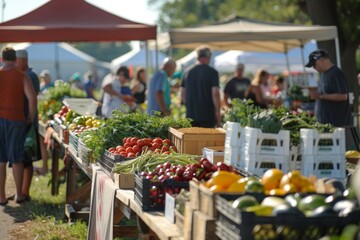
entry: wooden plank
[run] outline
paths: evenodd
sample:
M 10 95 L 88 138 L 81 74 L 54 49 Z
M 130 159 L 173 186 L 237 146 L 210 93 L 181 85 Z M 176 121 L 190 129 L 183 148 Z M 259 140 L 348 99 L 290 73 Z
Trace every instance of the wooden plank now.
M 156 233 L 160 240 L 161 239 L 169 239 L 173 237 L 181 237 L 182 235 L 175 224 L 171 224 L 164 216 L 165 215 L 161 212 L 143 212 L 140 207 L 135 201 L 134 199 L 130 199 L 130 207 L 144 222 L 154 233 Z
M 72 203 L 76 201 L 80 201 L 85 200 L 90 198 L 91 188 L 91 181 L 88 181 L 88 182 L 79 188 L 71 194 L 66 197 L 66 202 L 68 203 Z
M 134 191 L 130 190 L 124 190 L 120 189 L 116 191 L 116 198 L 126 205 L 129 206 L 130 204 L 130 199 L 134 199 Z
M 137 226 L 122 226 L 114 225 L 113 228 L 113 237 L 123 237 L 136 238 L 140 235 L 139 234 Z

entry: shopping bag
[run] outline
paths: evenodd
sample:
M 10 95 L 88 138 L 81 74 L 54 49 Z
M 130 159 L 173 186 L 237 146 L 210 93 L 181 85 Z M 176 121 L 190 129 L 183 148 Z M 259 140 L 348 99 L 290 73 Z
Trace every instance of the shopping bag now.
M 37 150 L 38 148 L 36 136 L 35 127 L 32 125 L 28 131 L 25 140 L 24 148 L 26 155 L 33 159 L 37 157 L 38 152 Z

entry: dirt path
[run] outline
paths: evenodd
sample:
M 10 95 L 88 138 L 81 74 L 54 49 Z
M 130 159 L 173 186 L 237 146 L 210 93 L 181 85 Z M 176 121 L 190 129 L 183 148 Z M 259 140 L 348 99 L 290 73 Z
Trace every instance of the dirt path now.
M 19 236 L 13 233 L 20 232 L 25 232 L 18 230 L 25 228 L 28 217 L 23 213 L 22 208 L 20 204 L 15 203 L 15 201 L 10 201 L 6 206 L 0 206 L 0 239 L 5 240 L 28 239 L 30 238 L 23 238 L 23 236 Z M 15 189 L 14 182 L 11 169 L 7 169 L 6 193 L 8 197 L 9 196 L 15 193 Z

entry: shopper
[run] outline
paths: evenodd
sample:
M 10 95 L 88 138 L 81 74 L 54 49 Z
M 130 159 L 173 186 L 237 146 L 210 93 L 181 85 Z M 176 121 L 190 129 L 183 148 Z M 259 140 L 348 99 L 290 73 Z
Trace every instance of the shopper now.
M 163 62 L 161 70 L 154 74 L 153 78 L 151 79 L 149 87 L 148 98 L 147 113 L 151 115 L 155 114 L 156 112 L 160 112 L 162 116 L 169 116 L 171 113 L 170 107 L 171 101 L 171 89 L 169 79 L 174 73 L 176 68 L 176 62 L 170 58 L 166 58 Z
M 219 75 L 217 71 L 209 65 L 212 54 L 212 52 L 208 46 L 201 46 L 196 49 L 197 55 L 197 64 L 184 73 L 182 83 L 182 94 L 181 92 L 182 101 L 186 107 L 186 117 L 192 119 L 192 126 L 201 127 L 212 128 L 216 126 L 220 126 L 220 103 L 219 80 Z
M 39 136 L 38 131 L 39 127 L 38 122 L 38 115 L 37 106 L 35 106 L 36 111 L 34 117 L 32 126 L 35 131 L 35 139 L 31 139 L 36 143 L 36 150 L 32 154 L 28 153 L 25 154 L 24 169 L 22 191 L 26 199 L 30 200 L 30 195 L 29 193 L 32 179 L 34 170 L 33 165 L 33 161 L 41 160 L 41 154 Z M 16 64 L 18 68 L 25 72 L 30 79 L 35 91 L 36 95 L 38 95 L 40 91 L 40 85 L 38 76 L 31 69 L 28 64 L 28 52 L 25 50 L 16 50 Z M 27 104 L 24 105 L 25 111 L 25 116 L 29 115 L 28 114 Z M 27 98 L 25 98 L 25 103 L 27 103 Z
M 267 105 L 265 97 L 262 89 L 262 85 L 266 85 L 269 77 L 269 73 L 266 71 L 262 69 L 258 69 L 255 74 L 254 78 L 252 79 L 251 83 L 245 93 L 245 98 L 253 101 L 253 105 L 257 107 L 263 108 L 267 108 Z
M 231 100 L 235 98 L 243 99 L 245 96 L 244 97 L 245 92 L 250 84 L 250 79 L 243 77 L 244 68 L 244 64 L 240 63 L 236 66 L 234 77 L 227 82 L 224 89 L 223 101 L 226 107 L 231 107 Z
M 4 205 L 8 203 L 5 194 L 6 168 L 7 162 L 11 163 L 13 172 L 16 190 L 16 195 L 15 199 L 17 203 L 22 203 L 27 199 L 22 192 L 25 153 L 24 152 L 24 145 L 27 128 L 33 121 L 35 116 L 36 94 L 30 80 L 27 75 L 16 67 L 16 54 L 15 50 L 9 47 L 2 48 L 2 59 L 3 65 L 0 69 L 0 95 L 2 99 L 0 102 L 0 160 L 0 205 Z M 27 118 L 25 117 L 24 98 L 19 96 L 25 96 L 28 100 L 28 113 Z
M 316 100 L 315 105 L 315 116 L 320 123 L 329 123 L 338 127 L 349 126 L 351 121 L 350 105 L 348 99 L 348 85 L 347 80 L 343 72 L 330 61 L 329 54 L 324 50 L 320 49 L 313 52 L 309 55 L 309 61 L 305 66 L 309 68 L 312 67 L 321 74 L 317 92 L 311 92 L 310 97 Z

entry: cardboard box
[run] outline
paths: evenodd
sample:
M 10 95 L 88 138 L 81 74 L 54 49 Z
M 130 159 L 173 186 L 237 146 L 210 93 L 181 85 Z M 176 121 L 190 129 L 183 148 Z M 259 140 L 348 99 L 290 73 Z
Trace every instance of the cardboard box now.
M 128 174 L 122 174 L 114 173 L 114 182 L 117 187 L 121 189 L 134 189 L 135 187 L 135 174 L 130 173 Z
M 215 164 L 218 162 L 224 162 L 224 151 L 225 147 L 223 146 L 214 146 L 210 147 L 207 147 L 203 148 L 203 156 L 208 159 L 211 163 Z

